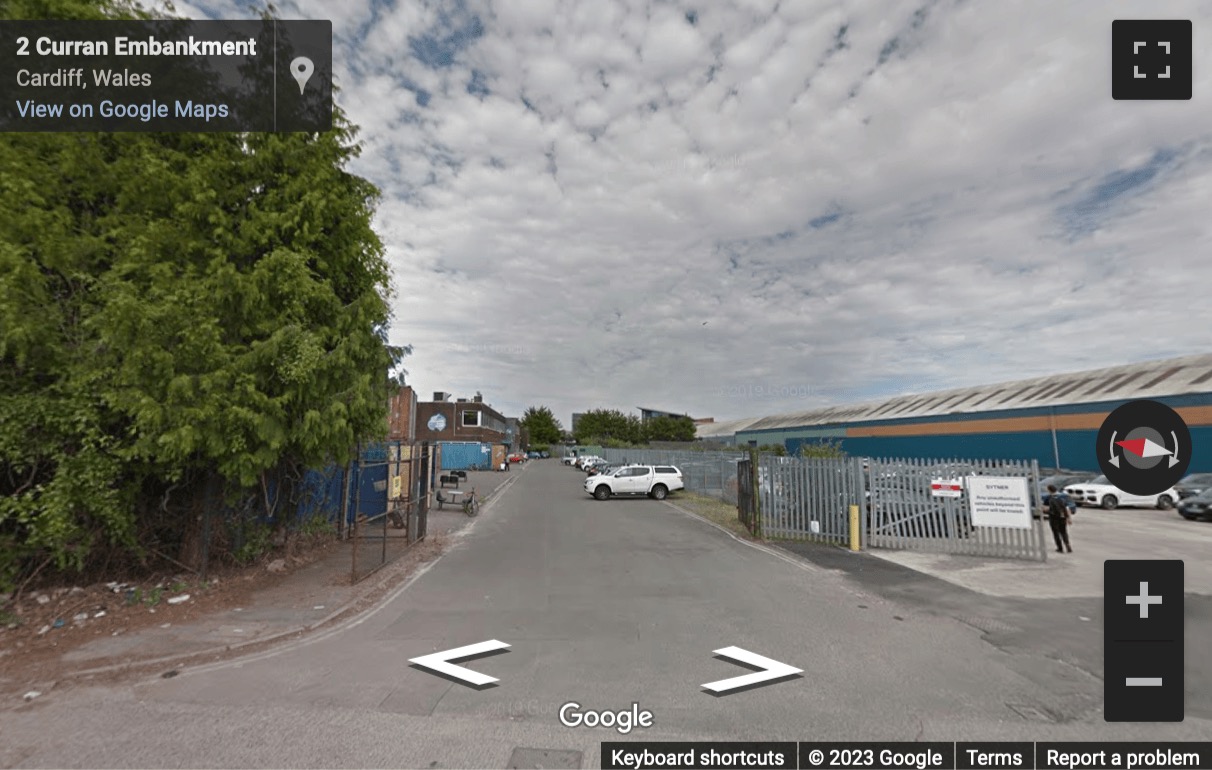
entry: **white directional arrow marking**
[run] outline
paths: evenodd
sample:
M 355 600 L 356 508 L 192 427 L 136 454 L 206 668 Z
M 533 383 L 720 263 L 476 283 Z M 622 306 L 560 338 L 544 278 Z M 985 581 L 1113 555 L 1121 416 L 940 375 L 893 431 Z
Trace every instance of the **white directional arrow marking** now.
M 706 689 L 719 693 L 803 672 L 803 670 L 745 650 L 734 645 L 726 648 L 715 650 L 715 654 L 750 665 L 762 667 L 764 670 L 741 676 L 702 685 Z
M 476 656 L 502 649 L 510 648 L 510 644 L 495 640 L 487 641 L 423 656 L 409 660 L 409 662 L 449 676 L 479 687 L 499 680 L 498 679 L 451 663 L 449 661 Z

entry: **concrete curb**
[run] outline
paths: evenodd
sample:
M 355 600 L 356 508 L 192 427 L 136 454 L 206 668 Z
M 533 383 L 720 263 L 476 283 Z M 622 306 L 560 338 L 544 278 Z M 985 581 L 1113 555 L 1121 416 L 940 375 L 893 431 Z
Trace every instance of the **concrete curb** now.
M 59 681 L 69 681 L 159 666 L 169 666 L 201 658 L 232 654 L 248 648 L 271 645 L 284 639 L 314 632 L 352 612 L 358 604 L 378 590 L 389 589 L 391 583 L 406 579 L 406 575 L 397 579 L 389 578 L 383 579 L 363 590 L 325 617 L 312 623 L 295 627 L 260 638 L 255 638 L 233 644 L 227 644 L 180 654 L 114 664 L 69 672 L 60 677 Z
M 331 623 L 335 626 L 316 638 L 317 640 L 326 638 L 346 627 L 352 627 L 359 624 L 379 611 L 382 607 L 408 588 L 431 568 L 446 553 L 444 552 L 432 561 L 421 565 L 417 571 L 404 575 L 394 587 L 389 587 L 390 579 L 380 580 L 375 589 L 383 588 L 385 593 L 381 600 L 348 618 L 344 623 L 333 623 L 373 591 L 369 591 L 347 603 L 324 619 L 305 627 L 271 636 L 261 640 L 251 640 L 230 649 L 236 649 L 261 645 L 270 646 L 275 641 L 286 637 L 313 633 L 321 631 L 323 626 Z M 482 513 L 503 492 L 516 481 L 510 479 L 489 493 L 482 504 Z M 233 656 L 233 660 L 211 663 L 195 668 L 195 672 L 236 662 L 239 656 Z M 270 650 L 250 654 L 245 660 L 255 660 L 256 656 L 268 654 Z M 193 653 L 188 658 L 200 656 L 205 653 Z
M 663 503 L 684 515 L 706 524 L 718 530 L 739 543 L 772 556 L 808 572 L 821 572 L 822 568 L 784 550 L 740 537 L 725 527 L 680 506 L 667 499 Z
M 360 591 L 346 602 L 322 619 L 275 633 L 265 637 L 252 639 L 234 644 L 227 644 L 185 653 L 143 660 L 112 664 L 67 672 L 58 681 L 71 681 L 121 672 L 161 666 L 170 666 L 201 658 L 220 656 L 237 656 L 241 650 L 269 646 L 286 639 L 314 633 L 352 613 L 362 601 L 379 591 L 390 591 L 392 585 L 407 581 L 411 575 L 406 574 L 399 576 L 389 576 Z M 485 497 L 482 503 L 482 513 L 504 493 L 526 470 L 525 465 L 520 472 L 497 487 Z M 375 608 L 371 607 L 358 614 L 363 614 Z

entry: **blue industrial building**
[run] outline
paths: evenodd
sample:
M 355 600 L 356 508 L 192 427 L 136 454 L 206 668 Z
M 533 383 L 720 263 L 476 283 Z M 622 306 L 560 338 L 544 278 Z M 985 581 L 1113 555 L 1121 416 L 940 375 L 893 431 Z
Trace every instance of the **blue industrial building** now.
M 874 402 L 698 426 L 698 439 L 744 445 L 755 440 L 759 445 L 782 444 L 794 454 L 806 443 L 832 442 L 851 456 L 1037 460 L 1041 467 L 1097 472 L 1096 434 L 1105 417 L 1120 404 L 1139 399 L 1155 400 L 1173 407 L 1190 427 L 1193 447 L 1189 472 L 1212 472 L 1212 355 L 1198 355 L 997 384 L 897 397 Z

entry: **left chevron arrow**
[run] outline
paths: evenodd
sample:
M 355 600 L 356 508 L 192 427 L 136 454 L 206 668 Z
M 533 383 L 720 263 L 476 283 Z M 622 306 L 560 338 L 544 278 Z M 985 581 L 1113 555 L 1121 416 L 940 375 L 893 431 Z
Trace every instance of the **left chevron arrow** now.
M 481 686 L 499 681 L 498 679 L 454 664 L 449 661 L 470 658 L 509 648 L 510 644 L 495 640 L 482 642 L 410 659 L 410 663 L 475 686 Z

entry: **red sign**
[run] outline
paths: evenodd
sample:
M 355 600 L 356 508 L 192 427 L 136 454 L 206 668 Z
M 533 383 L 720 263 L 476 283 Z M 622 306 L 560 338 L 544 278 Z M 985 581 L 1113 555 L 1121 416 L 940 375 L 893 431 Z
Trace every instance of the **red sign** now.
M 931 485 L 931 492 L 933 496 L 946 497 L 959 497 L 962 495 L 963 485 L 961 479 L 933 479 Z

